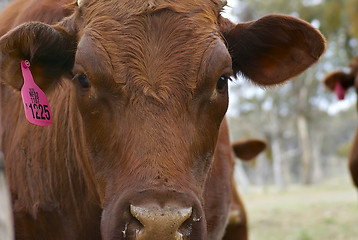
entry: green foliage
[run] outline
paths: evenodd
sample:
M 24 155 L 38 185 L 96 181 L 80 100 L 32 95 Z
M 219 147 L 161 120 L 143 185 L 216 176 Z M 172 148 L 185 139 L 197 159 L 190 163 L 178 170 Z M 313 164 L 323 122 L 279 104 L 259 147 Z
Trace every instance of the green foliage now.
M 347 6 L 349 25 L 349 30 L 352 36 L 356 38 L 358 38 L 358 1 L 356 0 L 347 0 Z
M 297 239 L 298 240 L 314 240 L 314 238 L 312 238 L 312 237 L 307 231 L 303 230 L 299 233 L 299 235 Z
M 342 8 L 344 9 L 341 2 L 335 1 L 331 1 L 326 4 L 323 8 L 323 13 L 321 19 L 321 24 L 322 24 L 321 28 L 328 37 L 331 33 L 337 34 L 339 30 L 342 25 L 343 20 L 342 18 L 342 14 L 343 14 L 341 10 Z

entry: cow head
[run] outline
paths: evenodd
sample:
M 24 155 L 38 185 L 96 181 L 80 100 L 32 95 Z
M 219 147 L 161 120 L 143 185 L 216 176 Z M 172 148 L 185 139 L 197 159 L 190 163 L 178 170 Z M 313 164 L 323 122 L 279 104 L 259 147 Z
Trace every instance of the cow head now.
M 52 26 L 37 22 L 25 23 L 12 30 L 0 39 L 0 68 L 2 82 L 19 91 L 23 83 L 20 73 L 20 61 L 26 59 L 30 61 L 35 81 L 48 95 L 55 94 L 59 87 L 68 87 L 69 103 L 72 114 L 70 121 L 84 139 L 85 147 L 75 146 L 85 153 L 79 161 L 88 161 L 93 171 L 103 209 L 101 228 L 104 239 L 130 238 L 145 239 L 180 239 L 189 236 L 193 239 L 206 239 L 206 229 L 202 198 L 205 180 L 211 167 L 220 125 L 228 107 L 228 78 L 240 73 L 259 85 L 266 86 L 279 84 L 297 75 L 318 60 L 325 47 L 325 41 L 321 34 L 307 23 L 292 17 L 280 15 L 271 15 L 255 21 L 235 25 L 220 15 L 222 1 L 214 0 L 182 1 L 125 1 L 83 0 L 75 8 L 74 14 L 56 25 Z
M 333 92 L 335 92 L 339 100 L 345 99 L 344 98 L 345 94 L 347 90 L 351 87 L 354 87 L 358 92 L 358 57 L 355 57 L 350 64 L 350 72 L 346 73 L 342 71 L 338 71 L 328 74 L 323 81 L 327 89 Z

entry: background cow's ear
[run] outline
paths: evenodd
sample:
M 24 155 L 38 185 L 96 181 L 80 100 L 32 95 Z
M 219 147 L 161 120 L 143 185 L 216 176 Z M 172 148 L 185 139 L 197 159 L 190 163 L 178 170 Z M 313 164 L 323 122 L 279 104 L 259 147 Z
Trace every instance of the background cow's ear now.
M 347 90 L 348 88 L 353 86 L 354 84 L 354 77 L 352 74 L 348 74 L 344 72 L 340 71 L 336 71 L 327 75 L 326 76 L 323 81 L 324 85 L 328 88 L 327 89 L 333 92 L 335 90 L 336 82 L 338 81 L 343 88 Z
M 15 28 L 0 38 L 0 80 L 4 83 L 11 86 L 19 91 L 23 84 L 20 65 L 21 60 L 29 60 L 31 65 L 30 69 L 37 84 L 42 90 L 46 90 L 60 80 L 62 76 L 69 74 L 73 67 L 76 46 L 75 37 L 70 34 L 61 26 L 52 26 L 41 23 L 34 22 L 23 24 Z
M 271 85 L 280 83 L 299 74 L 318 60 L 325 49 L 325 39 L 316 29 L 306 22 L 293 17 L 282 15 L 269 15 L 256 21 L 246 23 L 238 24 L 227 33 L 221 32 L 226 39 L 233 62 L 233 69 L 235 73 L 241 72 L 244 75 L 260 85 Z M 227 23 L 222 26 L 228 26 Z
M 232 145 L 233 150 L 236 156 L 242 160 L 246 161 L 250 160 L 254 158 L 263 151 L 265 150 L 266 146 L 266 142 L 258 139 L 249 139 L 251 140 L 240 141 L 234 142 Z

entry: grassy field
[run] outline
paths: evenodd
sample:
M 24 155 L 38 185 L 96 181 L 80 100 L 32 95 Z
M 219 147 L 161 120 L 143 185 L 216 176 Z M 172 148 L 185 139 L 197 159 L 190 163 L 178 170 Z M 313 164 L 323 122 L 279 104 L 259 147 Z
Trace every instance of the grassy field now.
M 244 201 L 249 219 L 250 240 L 358 240 L 358 194 L 348 178 L 337 178 L 309 187 L 291 187 L 283 193 L 268 189 L 264 192 L 259 193 L 241 194 Z

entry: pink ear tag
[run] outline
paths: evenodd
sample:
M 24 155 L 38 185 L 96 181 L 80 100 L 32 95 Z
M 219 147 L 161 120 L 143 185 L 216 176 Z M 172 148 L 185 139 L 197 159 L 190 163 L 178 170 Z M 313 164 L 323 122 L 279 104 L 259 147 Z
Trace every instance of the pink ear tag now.
M 52 115 L 50 109 L 49 103 L 46 96 L 42 90 L 37 86 L 33 79 L 31 72 L 29 68 L 31 63 L 27 60 L 21 62 L 21 68 L 24 80 L 24 83 L 22 87 L 21 92 L 25 113 L 27 120 L 31 123 L 35 125 L 42 126 L 49 126 L 52 122 Z
M 336 95 L 339 100 L 343 100 L 345 97 L 345 92 L 346 92 L 344 88 L 342 86 L 339 81 L 336 81 L 335 87 L 334 91 Z

